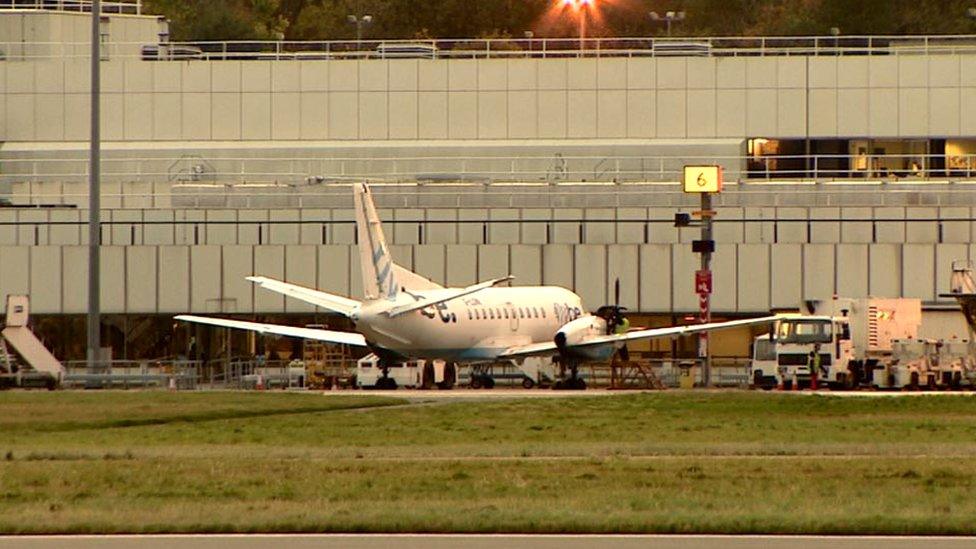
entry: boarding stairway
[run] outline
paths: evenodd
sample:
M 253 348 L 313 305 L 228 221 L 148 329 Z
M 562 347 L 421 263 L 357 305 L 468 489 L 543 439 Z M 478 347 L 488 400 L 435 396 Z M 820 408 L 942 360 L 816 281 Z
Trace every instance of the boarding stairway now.
M 28 326 L 29 312 L 29 298 L 25 296 L 16 296 L 12 295 L 7 297 L 6 322 L 0 334 L 0 367 L 3 385 L 21 386 L 25 378 L 41 379 L 50 388 L 58 385 L 64 380 L 64 367 L 41 342 Z

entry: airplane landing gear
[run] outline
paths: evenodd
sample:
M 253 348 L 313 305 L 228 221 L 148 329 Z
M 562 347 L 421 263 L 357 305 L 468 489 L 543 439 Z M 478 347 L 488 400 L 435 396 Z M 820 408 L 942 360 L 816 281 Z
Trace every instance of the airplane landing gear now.
M 449 363 L 445 365 L 444 372 L 444 380 L 436 384 L 440 390 L 449 390 L 453 388 L 457 379 L 457 367 L 455 363 Z
M 379 390 L 394 390 L 398 387 L 395 379 L 389 377 L 389 366 L 385 364 L 381 365 L 382 371 L 382 376 L 376 382 L 375 388 Z
M 586 383 L 581 377 L 580 379 L 578 369 L 580 364 L 576 361 L 569 361 L 568 365 L 569 369 L 569 374 L 568 378 L 565 374 L 566 365 L 560 363 L 561 377 L 553 385 L 553 390 L 586 390 Z

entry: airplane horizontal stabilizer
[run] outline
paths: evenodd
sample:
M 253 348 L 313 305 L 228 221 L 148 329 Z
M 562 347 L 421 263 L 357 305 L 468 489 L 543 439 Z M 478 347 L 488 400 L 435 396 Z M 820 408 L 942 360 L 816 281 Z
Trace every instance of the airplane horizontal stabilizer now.
M 699 333 L 752 325 L 772 323 L 782 318 L 782 316 L 768 316 L 759 318 L 713 323 L 638 330 L 621 334 L 613 334 L 594 337 L 570 347 L 571 349 L 643 339 L 672 338 Z M 553 342 L 536 343 L 510 348 L 500 354 L 498 358 L 510 358 L 523 356 L 544 355 L 550 355 L 558 352 L 557 345 Z
M 348 316 L 361 304 L 359 301 L 294 284 L 281 281 L 261 276 L 250 276 L 245 278 L 261 287 L 317 306 L 335 312 Z
M 436 296 L 428 298 L 421 299 L 415 302 L 393 307 L 387 311 L 387 315 L 391 317 L 395 317 L 412 311 L 421 310 L 434 305 L 459 298 L 468 295 L 513 279 L 513 275 L 491 280 L 456 290 L 448 293 L 439 292 Z
M 367 346 L 364 336 L 358 333 L 344 332 L 312 328 L 304 328 L 244 321 L 188 315 L 177 315 L 174 319 L 182 321 L 236 329 L 248 330 L 262 334 L 267 334 L 315 340 L 361 347 Z

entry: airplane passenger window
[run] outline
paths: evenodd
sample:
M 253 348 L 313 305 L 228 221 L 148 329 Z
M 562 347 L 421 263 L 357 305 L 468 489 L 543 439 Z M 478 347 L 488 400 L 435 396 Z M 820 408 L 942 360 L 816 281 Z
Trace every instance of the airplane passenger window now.
M 545 308 L 540 308 L 542 316 L 542 318 L 546 318 L 546 313 Z
M 469 308 L 467 311 L 467 314 L 470 321 L 472 318 L 472 312 Z
M 495 319 L 495 314 L 494 310 L 489 308 L 489 312 L 490 316 L 491 319 Z

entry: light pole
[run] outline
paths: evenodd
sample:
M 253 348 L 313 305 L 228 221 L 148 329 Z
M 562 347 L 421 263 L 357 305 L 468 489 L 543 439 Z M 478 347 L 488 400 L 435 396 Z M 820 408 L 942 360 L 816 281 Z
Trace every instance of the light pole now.
M 90 127 L 89 205 L 88 280 L 87 356 L 87 365 L 90 372 L 102 364 L 100 358 L 101 337 L 100 314 L 100 137 L 100 79 L 101 7 L 100 0 L 93 0 L 91 7 Z
M 663 16 L 652 10 L 649 14 L 652 21 L 659 22 L 663 21 L 666 25 L 666 33 L 669 38 L 671 34 L 672 23 L 684 21 L 686 16 L 686 11 L 666 11 Z
M 357 49 L 359 49 L 361 41 L 362 41 L 363 27 L 370 25 L 373 21 L 373 16 L 366 14 L 368 15 L 359 16 L 350 14 L 346 17 L 348 21 L 356 26 L 356 33 Z
M 566 8 L 572 9 L 578 19 L 578 32 L 581 51 L 585 49 L 587 10 L 592 9 L 597 0 L 562 0 L 562 5 Z

